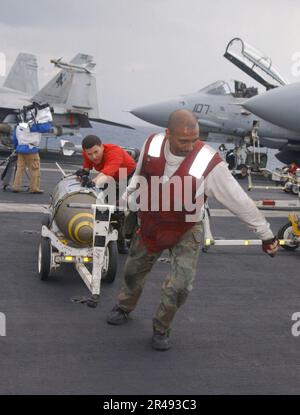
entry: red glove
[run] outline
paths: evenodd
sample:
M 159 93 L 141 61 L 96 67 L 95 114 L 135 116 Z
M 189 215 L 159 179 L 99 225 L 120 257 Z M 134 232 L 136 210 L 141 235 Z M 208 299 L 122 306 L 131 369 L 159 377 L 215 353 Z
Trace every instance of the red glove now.
M 275 236 L 274 238 L 264 241 L 262 241 L 262 247 L 263 251 L 267 253 L 269 256 L 274 257 L 277 252 L 279 247 L 279 243 L 277 238 Z

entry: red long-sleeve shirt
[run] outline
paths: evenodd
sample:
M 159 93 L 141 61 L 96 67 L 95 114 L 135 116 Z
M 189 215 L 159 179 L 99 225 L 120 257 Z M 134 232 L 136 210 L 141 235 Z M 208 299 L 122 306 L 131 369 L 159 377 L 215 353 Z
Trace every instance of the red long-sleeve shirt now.
M 83 150 L 83 168 L 91 170 L 93 168 L 98 171 L 117 180 L 119 179 L 119 168 L 127 168 L 127 176 L 131 174 L 134 170 L 136 166 L 135 162 L 132 158 L 125 150 L 118 146 L 114 144 L 103 144 L 104 148 L 103 157 L 101 163 L 97 165 L 89 160 L 85 150 Z

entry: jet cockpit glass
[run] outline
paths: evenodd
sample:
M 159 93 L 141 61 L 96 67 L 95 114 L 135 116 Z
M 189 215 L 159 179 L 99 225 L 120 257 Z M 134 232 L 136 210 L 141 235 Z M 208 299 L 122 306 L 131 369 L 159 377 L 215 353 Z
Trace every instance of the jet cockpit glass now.
M 200 90 L 199 92 L 205 92 L 206 94 L 215 95 L 226 95 L 231 94 L 231 89 L 228 83 L 224 81 L 217 81 L 213 83 Z
M 286 85 L 286 81 L 273 64 L 270 57 L 245 42 L 240 38 L 233 38 L 227 45 L 224 57 L 240 68 L 247 74 L 260 83 L 268 89 L 274 88 L 280 85 Z

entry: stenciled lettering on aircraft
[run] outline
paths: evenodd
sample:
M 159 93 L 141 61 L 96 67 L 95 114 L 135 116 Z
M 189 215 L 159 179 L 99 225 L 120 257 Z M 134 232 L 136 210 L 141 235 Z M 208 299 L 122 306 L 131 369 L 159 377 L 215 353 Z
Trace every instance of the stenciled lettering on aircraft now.
M 202 112 L 206 114 L 209 112 L 210 106 L 211 105 L 203 104 L 195 104 L 194 109 L 193 107 L 193 112 L 196 113 L 202 113 Z
M 62 86 L 66 78 L 66 75 L 62 72 L 59 76 L 56 81 L 57 86 Z

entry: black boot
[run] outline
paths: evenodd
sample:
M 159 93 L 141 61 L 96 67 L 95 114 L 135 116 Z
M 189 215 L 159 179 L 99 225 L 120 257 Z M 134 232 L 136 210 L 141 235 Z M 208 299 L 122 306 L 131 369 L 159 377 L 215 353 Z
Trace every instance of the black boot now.
M 165 351 L 171 348 L 170 340 L 170 331 L 168 330 L 169 331 L 163 333 L 158 331 L 154 329 L 153 333 L 152 342 L 151 344 L 153 349 L 161 351 Z
M 118 305 L 115 305 L 114 307 L 108 315 L 106 320 L 108 324 L 115 325 L 120 325 L 124 324 L 128 321 L 129 317 L 129 313 L 128 313 L 120 308 Z

